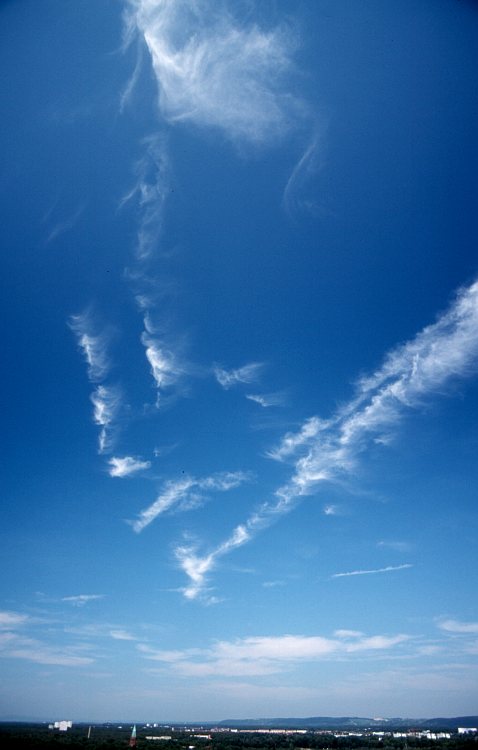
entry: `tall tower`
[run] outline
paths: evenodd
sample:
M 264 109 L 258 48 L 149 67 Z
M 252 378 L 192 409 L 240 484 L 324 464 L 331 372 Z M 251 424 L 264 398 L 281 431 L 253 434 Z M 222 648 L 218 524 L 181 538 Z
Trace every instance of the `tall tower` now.
M 131 748 L 135 748 L 136 746 L 136 725 L 134 725 L 132 731 L 129 743 L 129 745 Z

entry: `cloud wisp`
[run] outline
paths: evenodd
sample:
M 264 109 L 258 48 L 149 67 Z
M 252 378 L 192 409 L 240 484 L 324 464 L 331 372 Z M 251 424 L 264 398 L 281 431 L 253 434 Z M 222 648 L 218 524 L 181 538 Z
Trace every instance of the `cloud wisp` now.
M 284 403 L 284 394 L 279 392 L 278 393 L 258 394 L 246 394 L 246 399 L 250 400 L 260 405 L 261 407 L 266 408 L 277 406 L 282 406 Z
M 99 332 L 90 310 L 87 310 L 82 313 L 70 316 L 69 326 L 76 336 L 78 344 L 85 358 L 87 364 L 89 380 L 94 383 L 102 381 L 110 371 L 111 365 L 108 353 L 108 346 L 110 337 L 108 333 L 104 331 Z
M 185 368 L 180 362 L 177 355 L 157 338 L 145 331 L 142 335 L 141 340 L 144 347 L 147 361 L 148 361 L 158 394 L 157 406 L 160 405 L 161 398 L 165 390 L 177 384 L 180 379 L 185 375 Z
M 121 394 L 119 388 L 115 386 L 104 385 L 104 381 L 111 369 L 111 363 L 108 351 L 108 347 L 111 337 L 111 331 L 105 330 L 100 331 L 93 317 L 91 310 L 88 309 L 81 313 L 70 317 L 68 325 L 75 334 L 79 346 L 87 363 L 87 372 L 89 381 L 96 385 L 95 390 L 91 393 L 90 398 L 93 405 L 93 421 L 101 428 L 98 439 L 98 450 L 100 454 L 110 451 L 113 447 L 116 429 L 116 422 L 121 406 Z
M 318 132 L 315 132 L 310 142 L 295 166 L 288 180 L 284 190 L 282 204 L 289 217 L 300 213 L 317 211 L 318 207 L 314 202 L 301 197 L 307 184 L 311 179 L 320 169 L 320 163 L 319 158 L 322 152 L 320 147 L 322 139 Z
M 46 240 L 47 245 L 56 240 L 60 236 L 73 229 L 84 212 L 87 205 L 82 204 L 71 214 L 64 219 L 58 222 L 51 230 Z
M 249 384 L 254 382 L 258 379 L 260 372 L 264 365 L 261 363 L 253 362 L 236 369 L 228 370 L 217 365 L 213 368 L 214 375 L 218 383 L 226 390 L 240 384 Z M 257 400 L 258 397 L 247 397 L 253 400 Z
M 112 450 L 115 441 L 116 431 L 116 421 L 121 405 L 121 394 L 118 387 L 99 385 L 91 395 L 90 397 L 94 407 L 94 412 L 93 417 L 96 424 L 100 426 L 100 432 L 98 440 L 98 450 L 100 454 L 106 453 Z
M 407 569 L 414 567 L 411 563 L 406 563 L 398 565 L 392 566 L 388 566 L 376 569 L 362 569 L 346 572 L 336 573 L 331 576 L 332 579 L 340 578 L 345 577 L 367 575 L 374 574 L 378 574 Z
M 81 607 L 92 601 L 104 599 L 106 595 L 102 594 L 82 594 L 78 595 L 74 595 L 61 598 L 61 601 L 70 603 L 74 606 Z
M 136 256 L 139 261 L 144 261 L 150 258 L 159 245 L 163 223 L 166 200 L 170 193 L 170 171 L 168 155 L 164 137 L 160 135 L 155 135 L 143 140 L 144 154 L 135 167 L 136 181 L 133 187 L 122 199 L 119 205 L 120 209 L 131 201 L 135 200 L 138 206 L 139 220 L 136 242 Z
M 183 590 L 186 598 L 199 598 L 207 584 L 207 578 L 221 557 L 252 539 L 256 533 L 291 511 L 303 497 L 312 493 L 320 483 L 337 481 L 354 470 L 360 456 L 377 435 L 396 429 L 406 411 L 421 408 L 433 394 L 443 391 L 459 378 L 463 379 L 476 371 L 478 362 L 478 281 L 467 288 L 460 290 L 450 308 L 438 318 L 435 323 L 425 328 L 413 339 L 389 353 L 385 358 L 383 365 L 368 377 L 359 380 L 356 396 L 327 420 L 313 417 L 305 421 L 296 433 L 287 433 L 277 447 L 267 454 L 277 461 L 292 461 L 294 470 L 290 481 L 275 491 L 275 499 L 264 503 L 242 524 L 236 527 L 227 539 L 206 555 L 198 556 L 196 549 L 180 547 L 177 551 L 178 562 L 192 583 Z
M 11 611 L 4 610 L 0 612 L 0 630 L 15 628 L 19 626 L 23 625 L 27 623 L 30 618 L 26 615 Z
M 188 123 L 195 126 L 219 129 L 228 139 L 264 145 L 277 140 L 290 130 L 304 115 L 304 105 L 294 96 L 289 79 L 293 69 L 294 37 L 289 29 L 279 28 L 265 30 L 237 18 L 237 6 L 223 0 L 201 0 L 191 3 L 186 0 L 130 0 L 130 12 L 125 17 L 130 39 L 132 28 L 143 38 L 150 55 L 159 93 L 158 102 L 161 114 L 170 123 Z
M 221 641 L 214 643 L 209 649 L 190 649 L 171 651 L 156 649 L 147 644 L 138 644 L 137 649 L 147 659 L 162 663 L 178 675 L 188 677 L 223 676 L 227 677 L 267 675 L 290 671 L 302 663 L 334 659 L 352 658 L 355 654 L 379 652 L 387 654 L 407 643 L 411 639 L 407 634 L 369 636 L 353 631 L 335 631 L 333 638 L 318 635 L 310 636 L 301 635 L 259 636 L 248 637 L 231 641 Z
M 109 467 L 109 474 L 111 477 L 124 478 L 148 469 L 151 467 L 151 462 L 128 456 L 123 457 L 113 457 L 108 461 Z
M 457 634 L 478 634 L 478 622 L 463 622 L 452 619 L 444 619 L 438 623 L 438 627 L 442 630 L 446 632 Z
M 60 645 L 48 643 L 32 637 L 28 633 L 28 628 L 40 622 L 26 615 L 10 611 L 0 611 L 0 658 L 19 659 L 45 665 L 76 667 L 87 666 L 93 662 L 94 658 L 84 655 L 81 644 Z
M 204 478 L 196 478 L 187 476 L 178 480 L 173 480 L 166 482 L 160 494 L 152 504 L 140 512 L 137 519 L 129 522 L 135 532 L 139 533 L 162 514 L 173 509 L 183 511 L 198 507 L 204 503 L 205 499 L 199 492 L 216 491 L 224 492 L 237 487 L 244 482 L 250 480 L 250 475 L 243 472 L 223 472 Z

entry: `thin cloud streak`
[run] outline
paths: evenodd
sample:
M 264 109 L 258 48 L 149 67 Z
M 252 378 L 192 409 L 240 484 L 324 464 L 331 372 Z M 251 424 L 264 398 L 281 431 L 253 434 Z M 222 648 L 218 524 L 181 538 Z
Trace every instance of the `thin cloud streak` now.
M 395 566 L 387 566 L 379 569 L 357 570 L 352 571 L 333 574 L 331 577 L 333 579 L 344 577 L 364 575 L 385 573 L 389 572 L 412 568 L 414 566 L 409 563 L 399 565 Z
M 223 492 L 237 487 L 244 482 L 250 479 L 250 475 L 243 472 L 224 472 L 203 478 L 185 477 L 179 480 L 166 482 L 161 493 L 153 503 L 141 512 L 136 520 L 128 522 L 136 533 L 140 533 L 160 515 L 173 508 L 181 510 L 188 510 L 203 503 L 205 499 L 192 490 L 213 491 L 219 491 Z
M 289 432 L 284 436 L 280 444 L 277 448 L 269 450 L 265 455 L 275 460 L 282 461 L 290 457 L 300 448 L 310 445 L 317 436 L 319 432 L 327 430 L 330 425 L 330 423 L 317 417 L 313 417 L 305 421 L 305 422 L 297 433 Z
M 118 415 L 121 404 L 121 395 L 118 389 L 115 387 L 99 385 L 90 397 L 94 407 L 93 417 L 96 424 L 100 426 L 101 428 L 98 440 L 98 450 L 100 454 L 108 452 L 113 448 L 115 433 L 115 422 Z
M 320 147 L 321 143 L 321 136 L 316 132 L 299 160 L 295 166 L 289 178 L 283 193 L 283 199 L 282 204 L 286 212 L 291 216 L 300 212 L 309 212 L 317 210 L 317 206 L 312 202 L 305 199 L 301 199 L 300 195 L 307 183 L 311 178 L 320 168 L 319 156 L 321 153 Z
M 111 368 L 111 364 L 108 356 L 107 349 L 109 338 L 108 334 L 105 332 L 98 333 L 90 310 L 87 310 L 82 313 L 70 316 L 69 326 L 76 336 L 78 344 L 84 355 L 88 368 L 88 376 L 91 382 L 100 382 L 105 378 Z
M 143 156 L 137 163 L 135 168 L 136 176 L 136 182 L 132 189 L 122 198 L 119 205 L 120 209 L 134 199 L 137 203 L 139 215 L 139 225 L 136 242 L 136 257 L 141 261 L 147 260 L 158 249 L 163 223 L 165 204 L 171 190 L 169 160 L 164 137 L 156 135 L 144 140 L 145 152 Z
M 470 287 L 462 289 L 449 309 L 438 318 L 437 322 L 423 329 L 415 338 L 387 354 L 383 365 L 370 376 L 359 381 L 356 396 L 327 421 L 314 417 L 305 421 L 298 433 L 287 433 L 277 448 L 269 452 L 268 456 L 280 461 L 295 458 L 294 471 L 290 481 L 275 492 L 275 500 L 263 503 L 245 522 L 235 528 L 229 538 L 205 556 L 199 557 L 195 550 L 180 548 L 176 552 L 180 565 L 193 583 L 182 591 L 190 599 L 200 597 L 207 582 L 207 577 L 222 556 L 251 540 L 255 534 L 292 510 L 304 496 L 311 494 L 320 483 L 338 481 L 340 477 L 353 471 L 360 455 L 377 434 L 397 427 L 405 411 L 422 406 L 429 397 L 459 378 L 464 378 L 476 371 L 478 356 L 478 282 L 474 282 Z
M 283 405 L 284 401 L 284 395 L 281 393 L 271 393 L 269 394 L 246 394 L 246 399 L 250 400 L 260 405 L 261 407 L 266 408 Z
M 145 348 L 145 354 L 151 369 L 151 373 L 155 382 L 156 388 L 161 391 L 174 385 L 184 373 L 184 369 L 178 361 L 177 356 L 157 339 L 153 337 L 144 331 L 141 338 L 142 343 Z
M 24 625 L 29 620 L 28 616 L 23 614 L 11 611 L 4 611 L 0 611 L 0 630 L 13 628 L 19 625 Z
M 130 12 L 125 20 L 130 34 L 133 27 L 144 40 L 149 52 L 158 87 L 160 113 L 170 123 L 185 122 L 200 127 L 218 128 L 228 138 L 263 145 L 279 139 L 299 122 L 305 114 L 304 105 L 294 96 L 287 78 L 293 70 L 292 59 L 294 41 L 290 30 L 277 28 L 265 32 L 254 25 L 246 25 L 233 16 L 237 8 L 227 2 L 202 0 L 192 3 L 182 0 L 130 0 Z
M 98 452 L 102 454 L 110 451 L 113 447 L 115 434 L 115 422 L 121 406 L 121 393 L 117 387 L 103 385 L 103 381 L 110 372 L 111 364 L 108 354 L 108 346 L 111 333 L 105 330 L 98 332 L 98 327 L 94 320 L 91 310 L 87 309 L 83 312 L 70 317 L 68 324 L 71 330 L 75 333 L 78 344 L 84 355 L 87 365 L 88 380 L 92 383 L 97 384 L 95 389 L 90 395 L 90 399 L 93 404 L 93 421 L 101 428 L 98 439 Z
M 146 470 L 151 467 L 151 461 L 145 461 L 129 456 L 124 457 L 113 457 L 107 462 L 110 466 L 109 473 L 111 477 L 123 478 L 137 473 L 141 471 Z
M 478 622 L 462 622 L 455 620 L 451 619 L 447 619 L 439 622 L 438 626 L 441 630 L 452 633 L 461 634 L 478 634 Z
M 249 384 L 257 380 L 260 372 L 264 365 L 260 363 L 253 362 L 236 369 L 228 370 L 217 365 L 213 368 L 214 375 L 218 383 L 226 390 L 239 384 Z M 255 400 L 257 399 L 253 397 L 247 397 Z
M 56 224 L 50 232 L 46 240 L 45 244 L 49 244 L 65 233 L 72 230 L 84 212 L 86 206 L 81 204 L 73 214 Z
M 68 596 L 62 598 L 61 601 L 70 603 L 75 606 L 82 607 L 91 601 L 99 600 L 105 598 L 105 594 L 81 594 L 79 595 Z
M 134 69 L 121 94 L 120 99 L 120 113 L 123 113 L 125 109 L 129 104 L 134 90 L 138 82 L 142 66 L 143 56 L 143 46 L 138 43 L 137 48 L 136 62 Z

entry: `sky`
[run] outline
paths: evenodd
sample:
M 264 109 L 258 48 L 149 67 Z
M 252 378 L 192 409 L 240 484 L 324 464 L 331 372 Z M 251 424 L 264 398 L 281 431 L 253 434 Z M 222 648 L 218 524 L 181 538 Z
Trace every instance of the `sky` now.
M 104 0 L 5 0 L 0 4 L 2 269 L 0 302 L 3 325 L 2 411 L 3 415 L 0 618 L 0 719 L 190 721 L 287 716 L 458 716 L 478 714 L 477 506 L 478 388 L 477 138 L 478 5 L 462 0 Z

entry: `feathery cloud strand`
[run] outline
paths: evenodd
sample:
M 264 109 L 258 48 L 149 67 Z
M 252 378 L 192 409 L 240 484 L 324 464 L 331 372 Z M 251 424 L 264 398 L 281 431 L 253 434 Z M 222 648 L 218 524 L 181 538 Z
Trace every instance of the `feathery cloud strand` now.
M 108 462 L 110 467 L 109 469 L 109 473 L 111 477 L 123 478 L 147 469 L 151 467 L 151 461 L 145 461 L 129 456 L 123 457 L 112 457 Z
M 227 491 L 237 487 L 250 478 L 248 474 L 241 472 L 224 472 L 203 478 L 196 478 L 187 476 L 179 480 L 167 481 L 155 502 L 141 512 L 136 520 L 130 523 L 135 532 L 139 533 L 160 515 L 170 510 L 174 507 L 178 510 L 188 510 L 203 503 L 203 498 L 192 490 L 215 491 Z
M 244 523 L 237 526 L 226 540 L 201 558 L 195 549 L 181 546 L 176 549 L 176 556 L 182 568 L 192 583 L 182 591 L 190 599 L 201 597 L 207 584 L 207 576 L 215 567 L 219 558 L 251 540 L 257 533 L 294 508 L 303 496 L 310 494 L 319 483 L 334 480 L 353 469 L 371 437 L 396 427 L 407 409 L 418 408 L 433 394 L 449 385 L 453 380 L 466 377 L 476 371 L 478 362 L 478 281 L 468 287 L 461 289 L 449 309 L 439 317 L 435 323 L 424 328 L 415 338 L 391 351 L 385 358 L 383 365 L 368 377 L 359 380 L 356 396 L 327 421 L 314 417 L 305 421 L 297 433 L 287 433 L 277 447 L 267 455 L 279 461 L 293 460 L 294 472 L 289 482 L 276 490 L 274 500 L 262 504 Z
M 291 128 L 295 120 L 302 115 L 303 106 L 291 92 L 292 87 L 287 80 L 292 71 L 293 36 L 290 30 L 278 28 L 263 30 L 256 25 L 243 22 L 237 18 L 237 7 L 225 0 L 196 0 L 192 3 L 186 0 L 130 0 L 130 11 L 127 15 L 127 30 L 135 28 L 143 38 L 150 54 L 159 92 L 159 107 L 162 114 L 169 122 L 187 122 L 195 125 L 219 128 L 228 139 L 264 144 L 279 138 Z

